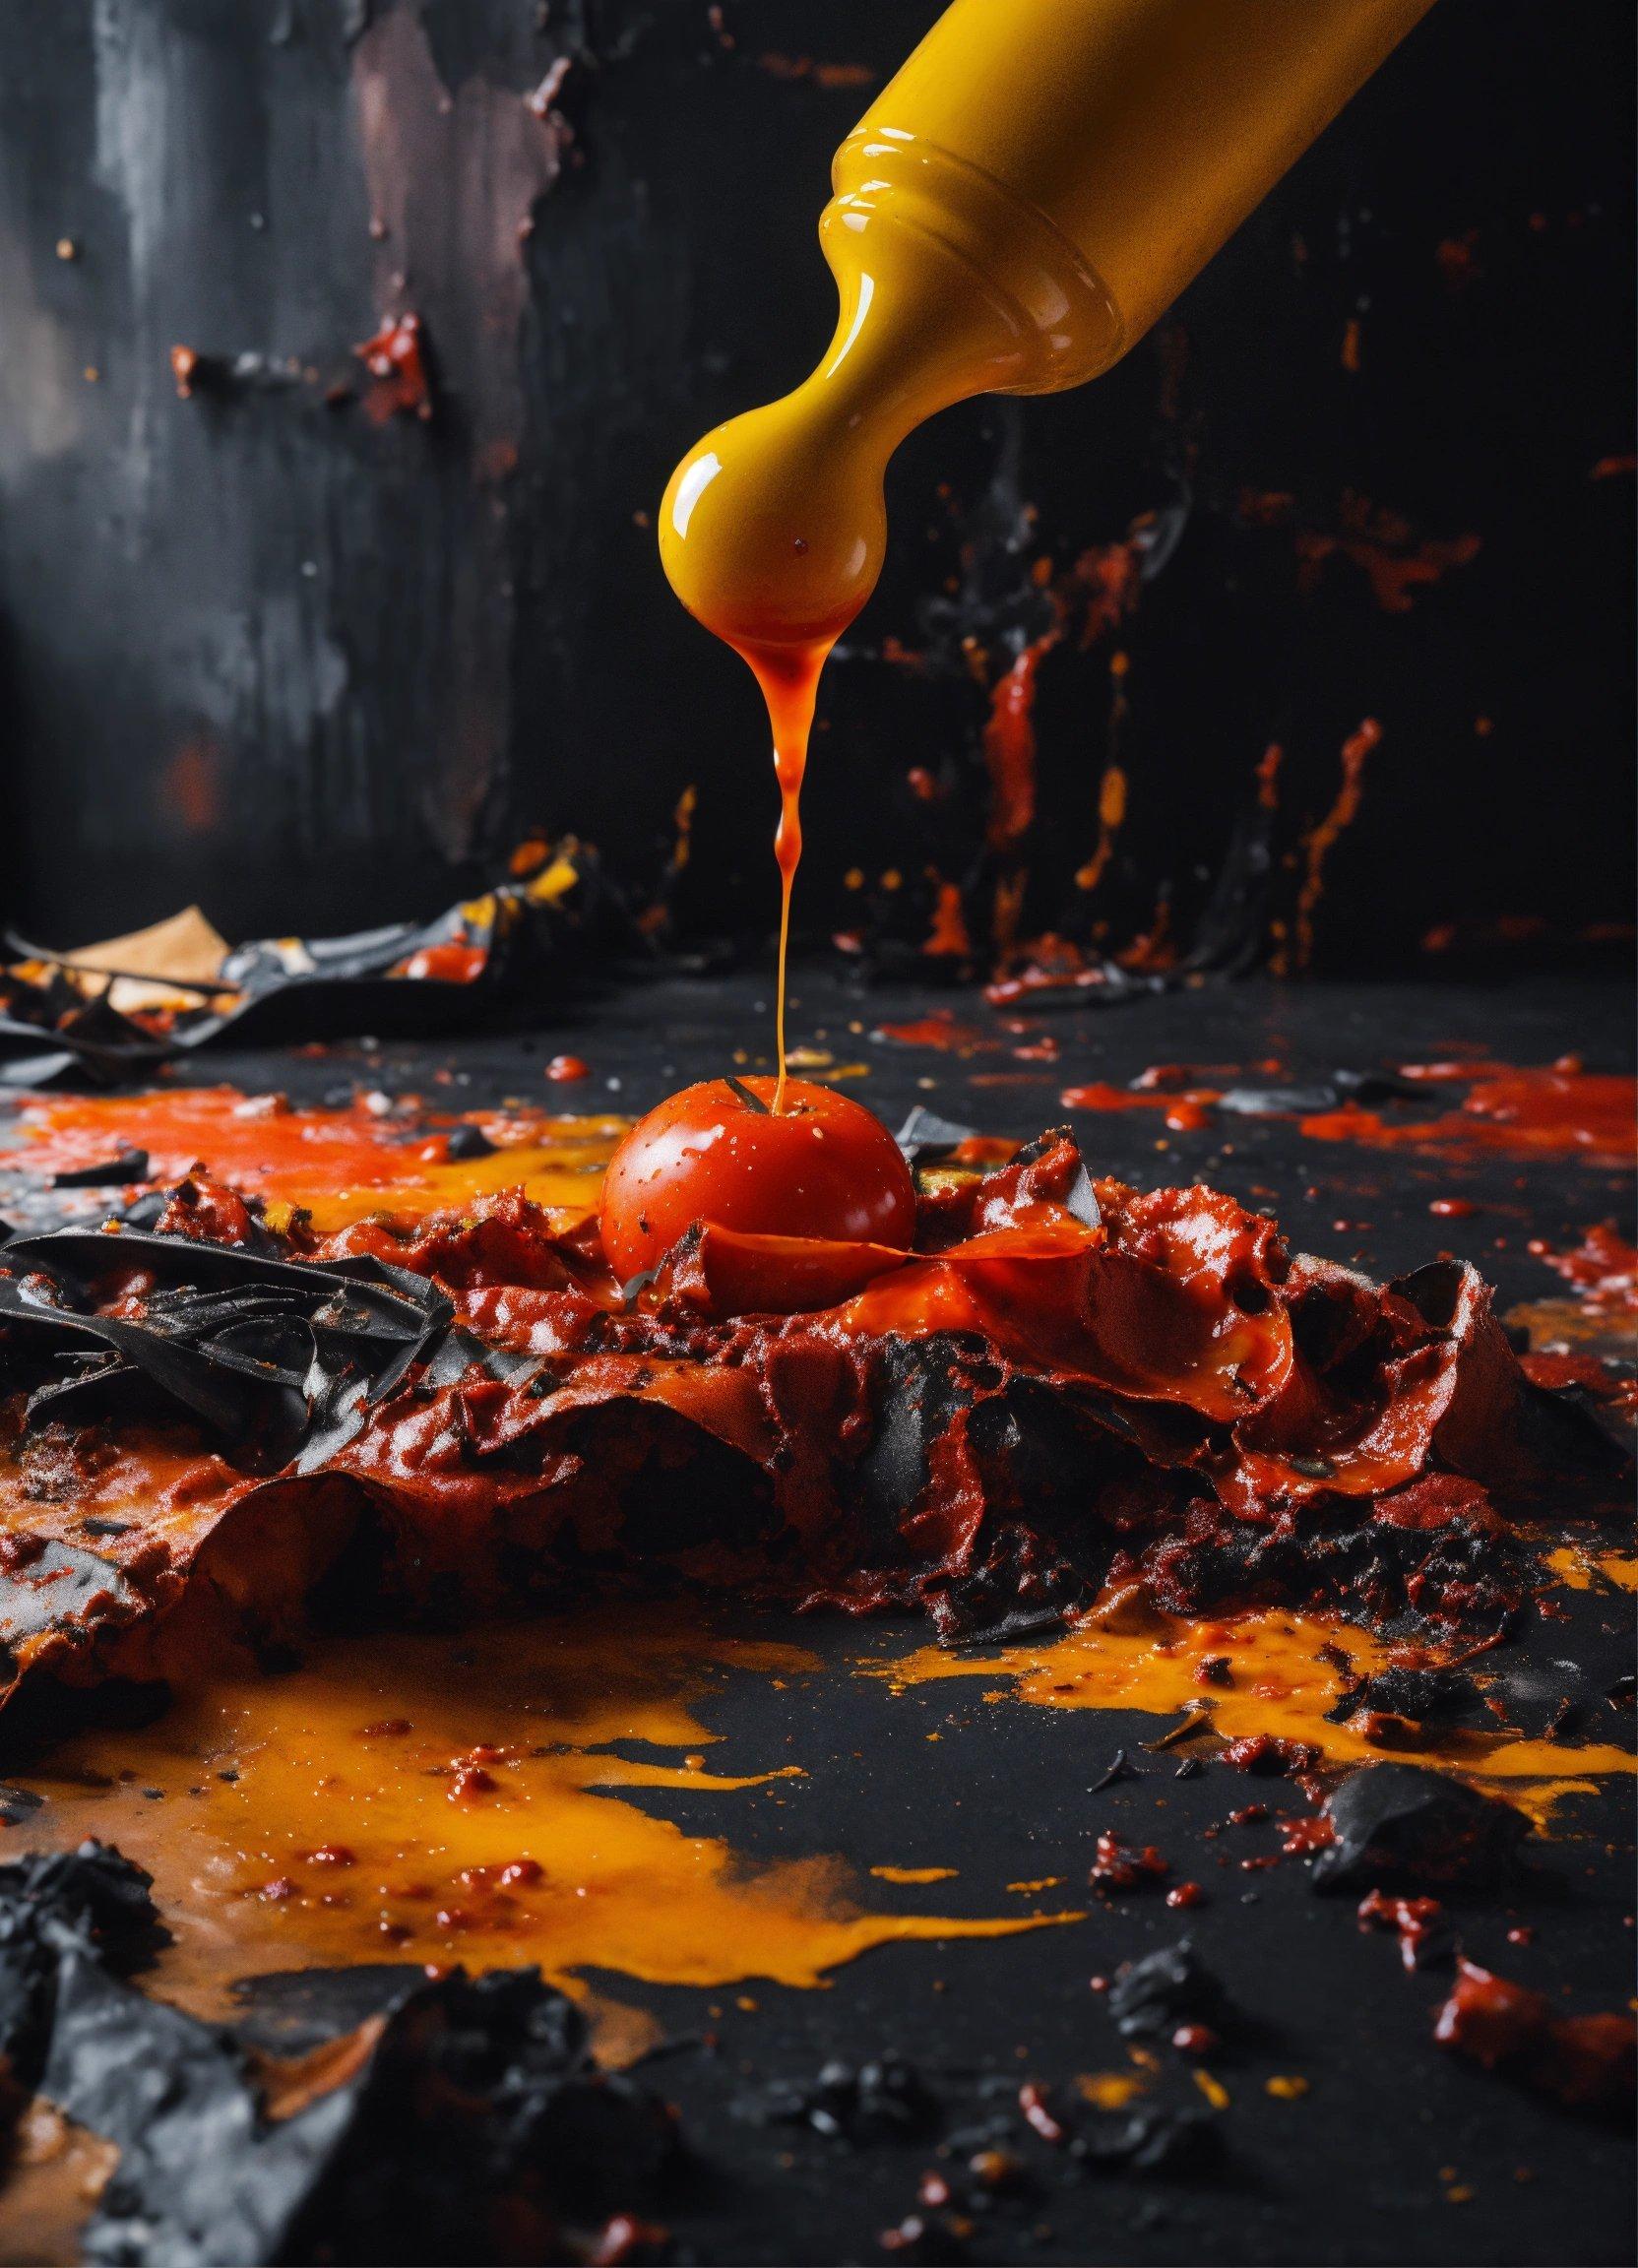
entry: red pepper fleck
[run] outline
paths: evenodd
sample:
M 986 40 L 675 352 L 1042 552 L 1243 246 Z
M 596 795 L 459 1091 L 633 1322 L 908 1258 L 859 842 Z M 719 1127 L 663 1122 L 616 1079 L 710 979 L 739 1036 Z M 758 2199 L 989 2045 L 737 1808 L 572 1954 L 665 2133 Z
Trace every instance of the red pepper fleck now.
M 1391 1896 L 1375 1888 L 1361 1901 L 1357 1910 L 1360 1928 L 1379 1926 L 1397 1930 L 1403 1964 L 1408 1971 L 1418 1967 L 1432 1940 L 1440 1933 L 1444 1911 L 1439 1901 L 1430 1897 Z
M 1137 1850 L 1124 1845 L 1113 1831 L 1105 1830 L 1097 1839 L 1095 1859 L 1089 1877 L 1092 1882 L 1109 1889 L 1122 1891 L 1138 1888 L 1146 1882 L 1159 1882 L 1169 1872 L 1169 1864 L 1153 1846 Z
M 1204 1902 L 1206 1895 L 1201 1885 L 1193 1881 L 1185 1881 L 1174 1886 L 1166 1893 L 1166 1903 L 1169 1908 L 1178 1909 L 1194 1908 Z
M 638 2268 L 638 2264 L 669 2260 L 672 2256 L 670 2232 L 664 2226 L 646 2222 L 626 2212 L 612 2217 L 594 2240 L 592 2248 L 585 2256 L 593 2268 Z
M 1198 2022 L 1179 2025 L 1171 2036 L 1171 2046 L 1181 2053 L 1200 2055 L 1213 2051 L 1220 2044 L 1219 2037 L 1210 2027 Z
M 1042 2090 L 1031 2081 L 1019 2089 L 1019 2103 L 1026 2120 L 1037 2134 L 1049 2143 L 1056 2144 L 1065 2140 L 1065 2129 L 1052 2114 Z
M 578 1056 L 567 1053 L 561 1053 L 552 1057 L 544 1068 L 544 1078 L 555 1083 L 574 1083 L 590 1077 L 590 1067 Z
M 1265 1734 L 1257 1734 L 1230 1741 L 1222 1752 L 1222 1761 L 1260 1776 L 1287 1774 L 1308 1769 L 1318 1760 L 1318 1751 L 1311 1744 Z

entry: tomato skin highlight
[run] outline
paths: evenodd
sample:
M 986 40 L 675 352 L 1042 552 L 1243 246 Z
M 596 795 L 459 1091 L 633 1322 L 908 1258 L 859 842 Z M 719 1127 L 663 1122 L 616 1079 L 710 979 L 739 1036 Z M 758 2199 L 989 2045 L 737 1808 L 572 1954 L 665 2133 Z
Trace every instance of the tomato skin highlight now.
M 807 1082 L 788 1081 L 786 1108 L 777 1116 L 769 1109 L 776 1083 L 770 1076 L 735 1083 L 749 1090 L 750 1102 L 725 1080 L 703 1081 L 662 1102 L 627 1134 L 606 1170 L 600 1216 L 602 1241 L 610 1263 L 623 1281 L 654 1267 L 696 1221 L 744 1234 L 871 1243 L 908 1251 L 914 1229 L 915 1196 L 910 1169 L 886 1126 L 850 1098 Z

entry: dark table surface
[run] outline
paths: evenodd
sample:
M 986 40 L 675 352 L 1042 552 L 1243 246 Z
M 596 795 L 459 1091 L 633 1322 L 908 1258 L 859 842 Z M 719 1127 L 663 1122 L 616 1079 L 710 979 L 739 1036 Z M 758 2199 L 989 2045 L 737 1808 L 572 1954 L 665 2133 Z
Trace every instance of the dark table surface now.
M 819 1992 L 757 1984 L 709 1992 L 601 1979 L 621 1999 L 645 2004 L 682 2044 L 655 2069 L 700 2151 L 703 2170 L 672 2226 L 701 2260 L 877 2259 L 877 2234 L 912 2212 L 928 2142 L 851 2148 L 802 2128 L 747 2122 L 733 2107 L 765 2081 L 893 2049 L 914 2060 L 943 2095 L 956 2130 L 1006 2113 L 1030 2178 L 980 2219 L 970 2251 L 976 2260 L 1200 2262 L 1606 2262 L 1632 2257 L 1632 2149 L 1619 2128 L 1562 2110 L 1433 2047 L 1429 2027 L 1449 1972 L 1403 1973 L 1393 1937 L 1359 1930 L 1353 1899 L 1315 1897 L 1295 1864 L 1248 1874 L 1210 1862 L 1208 1904 L 1184 1917 L 1154 1898 L 1098 1901 L 1080 1924 L 986 1942 L 890 1945 L 839 1970 Z M 1389 1274 L 1450 1247 L 1475 1260 L 1508 1305 L 1563 1292 L 1527 1243 L 1571 1239 L 1592 1221 L 1631 1215 L 1631 1176 L 1571 1162 L 1468 1164 L 1302 1138 L 1292 1119 L 1220 1118 L 1201 1132 L 1168 1133 L 1157 1113 L 1066 1114 L 1059 1090 L 1092 1079 L 1123 1084 L 1154 1063 L 1204 1066 L 1202 1084 L 1277 1056 L 1284 1079 L 1463 1054 L 1540 1065 L 1574 1050 L 1592 1070 L 1631 1066 L 1630 997 L 1623 987 L 1563 979 L 1492 987 L 1242 986 L 1185 991 L 1037 1020 L 1023 1036 L 972 998 L 851 988 L 805 971 L 795 980 L 791 1037 L 869 1070 L 848 1088 L 892 1122 L 917 1102 L 983 1130 L 1026 1134 L 1072 1114 L 1092 1166 L 1145 1183 L 1203 1177 L 1278 1214 L 1294 1244 Z M 716 1770 L 753 1769 L 788 1740 L 807 1775 L 736 1797 L 733 1837 L 746 1858 L 891 1847 L 903 1862 L 959 1866 L 938 1889 L 941 1911 L 1004 1912 L 1008 1883 L 1053 1875 L 1080 1886 L 1100 1829 L 1161 1844 L 1174 1859 L 1223 1848 L 1195 1838 L 1260 1790 L 1222 1764 L 1179 1782 L 1166 1757 L 1144 1757 L 1144 1776 L 1094 1792 L 1114 1748 L 1154 1735 L 1152 1717 L 984 1705 L 980 1679 L 892 1692 L 850 1668 L 861 1654 L 902 1652 L 916 1635 L 811 1617 L 797 1635 L 831 1667 L 805 1679 L 731 1681 L 710 1705 Z M 314 1100 L 367 1086 L 477 1105 L 513 1096 L 578 1109 L 640 1110 L 688 1078 L 765 1063 L 772 1026 L 765 981 L 670 977 L 540 1014 L 532 1031 L 432 1042 L 337 1045 L 322 1055 L 213 1053 L 189 1071 Z M 1123 2052 L 1090 1977 L 1184 1935 L 1183 1923 L 1256 2024 L 1216 2069 L 1228 2094 L 1219 2158 L 1199 2173 L 1073 2176 L 1047 2145 L 1019 2135 L 1016 2086 L 1117 2065 Z M 1451 1907 L 1468 1953 L 1575 2010 L 1622 2006 L 1631 1987 L 1632 1806 L 1627 1784 L 1572 1801 L 1569 1831 L 1544 1846 L 1528 1892 Z M 946 1007 L 982 1042 L 964 1052 L 906 1045 L 871 1035 Z M 1593 1593 L 1548 1650 L 1620 1642 L 1627 1605 Z M 683 1792 L 621 1792 L 692 1832 L 722 1833 L 722 1811 Z M 588 1060 L 588 1082 L 548 1087 L 542 1064 L 561 1048 Z M 1010 1050 L 1050 1028 L 1062 1052 L 1053 1064 L 1018 1060 Z M 1428 1202 L 1452 1193 L 1477 1201 L 1473 1218 L 1435 1219 Z M 1269 2093 L 1268 2078 L 1296 2072 L 1308 2082 L 1299 2100 Z M 1267 1827 L 1242 1831 L 1246 1853 L 1273 1847 Z M 1180 2065 L 1161 2085 L 1199 2102 Z

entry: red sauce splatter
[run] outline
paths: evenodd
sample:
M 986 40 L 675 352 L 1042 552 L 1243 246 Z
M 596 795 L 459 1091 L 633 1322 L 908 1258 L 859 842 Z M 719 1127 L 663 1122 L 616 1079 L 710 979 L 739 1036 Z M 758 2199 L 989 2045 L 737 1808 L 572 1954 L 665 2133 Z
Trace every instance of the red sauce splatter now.
M 1428 1210 L 1434 1217 L 1454 1219 L 1468 1219 L 1477 1215 L 1480 1209 L 1473 1200 L 1459 1196 L 1436 1197 L 1429 1201 Z
M 1584 1390 L 1600 1401 L 1638 1412 L 1638 1379 L 1624 1376 L 1593 1354 L 1545 1353 L 1521 1354 L 1520 1363 L 1527 1377 L 1538 1386 L 1554 1390 L 1576 1387 Z
M 1382 728 L 1374 719 L 1366 718 L 1345 742 L 1341 752 L 1341 784 L 1336 797 L 1325 817 L 1304 837 L 1302 851 L 1304 870 L 1294 914 L 1294 968 L 1305 970 L 1311 961 L 1314 939 L 1314 919 L 1324 889 L 1324 868 L 1337 842 L 1355 819 L 1362 799 L 1364 769 L 1369 756 L 1382 739 Z M 1282 954 L 1279 973 L 1289 973 Z
M 431 388 L 424 347 L 422 319 L 411 311 L 384 320 L 378 332 L 352 349 L 369 373 L 371 384 L 365 398 L 365 410 L 374 420 L 384 423 L 397 413 L 429 420 L 432 414 Z
M 1555 1251 L 1542 1239 L 1532 1239 L 1527 1248 L 1581 1293 L 1581 1303 L 1589 1313 L 1614 1315 L 1638 1314 L 1638 1247 L 1621 1235 L 1614 1220 L 1607 1220 L 1587 1228 L 1579 1245 L 1566 1251 Z
M 1479 232 L 1477 228 L 1469 228 L 1459 236 L 1446 236 L 1436 246 L 1434 256 L 1445 287 L 1453 292 L 1465 289 L 1482 274 L 1477 255 Z
M 1434 2039 L 1491 2070 L 1503 2068 L 1531 2086 L 1574 2107 L 1616 2101 L 1633 2093 L 1636 2028 L 1632 2014 L 1611 2012 L 1566 2018 L 1556 2015 L 1545 1995 L 1512 1983 L 1464 1958 L 1458 1958 L 1456 1984 L 1436 2015 Z
M 461 940 L 452 940 L 423 947 L 396 966 L 391 973 L 395 976 L 412 980 L 426 980 L 463 984 L 475 980 L 482 973 L 487 961 L 487 951 L 484 946 Z
M 1200 2023 L 1186 2023 L 1177 2027 L 1171 2035 L 1171 2045 L 1178 2052 L 1197 2056 L 1212 2052 L 1220 2044 L 1219 2035 L 1208 2026 Z
M 1203 1903 L 1205 1898 L 1205 1893 L 1201 1885 L 1193 1881 L 1186 1881 L 1175 1885 L 1166 1893 L 1166 1904 L 1172 1909 L 1191 1909 Z
M 1019 2089 L 1019 2104 L 1025 2119 L 1040 2138 L 1054 2145 L 1065 2140 L 1065 2128 L 1053 2114 L 1043 2091 L 1039 2085 L 1029 2082 Z
M 959 1022 L 950 1011 L 938 1010 L 923 1018 L 902 1023 L 884 1024 L 876 1028 L 877 1036 L 903 1044 L 962 1053 L 994 1048 L 1000 1043 L 980 1028 Z
M 1391 1929 L 1397 1933 L 1403 1965 L 1408 1971 L 1418 1968 L 1431 1944 L 1442 1932 L 1443 1909 L 1439 1901 L 1430 1897 L 1392 1896 L 1374 1888 L 1360 1903 L 1357 1910 L 1359 1927 Z
M 1467 1069 L 1450 1065 L 1447 1076 L 1476 1077 L 1480 1071 L 1498 1075 L 1479 1078 L 1459 1108 L 1429 1120 L 1392 1123 L 1379 1112 L 1353 1104 L 1301 1119 L 1301 1132 L 1319 1140 L 1351 1140 L 1374 1146 L 1424 1149 L 1452 1155 L 1575 1156 L 1590 1166 L 1629 1167 L 1638 1134 L 1638 1082 L 1627 1076 L 1594 1074 L 1557 1068 L 1518 1069 L 1485 1065 Z
M 1384 612 L 1401 613 L 1412 610 L 1414 590 L 1437 583 L 1450 570 L 1471 564 L 1481 548 L 1481 537 L 1472 533 L 1449 538 L 1417 538 L 1409 521 L 1396 512 L 1372 506 L 1366 499 L 1352 493 L 1344 496 L 1339 534 L 1300 529 L 1294 536 L 1299 588 L 1308 593 L 1316 587 L 1327 561 L 1335 555 L 1347 559 L 1365 576 L 1377 604 Z
M 990 805 L 985 834 L 992 849 L 1005 851 L 1015 848 L 1035 818 L 1037 741 L 1034 724 L 1038 671 L 1043 655 L 1057 639 L 1055 631 L 1024 648 L 991 691 L 990 714 L 981 737 L 990 786 Z
M 973 951 L 959 884 L 941 879 L 937 884 L 931 926 L 922 950 L 929 957 L 966 958 Z
M 1203 1129 L 1212 1123 L 1212 1106 L 1219 1099 L 1218 1091 L 1203 1089 L 1176 1095 L 1135 1092 L 1100 1081 L 1065 1089 L 1059 1098 L 1064 1108 L 1110 1112 L 1150 1109 L 1163 1111 L 1166 1125 L 1178 1132 Z
M 1124 1844 L 1113 1830 L 1104 1830 L 1097 1839 L 1095 1858 L 1088 1877 L 1093 1883 L 1112 1891 L 1127 1891 L 1162 1881 L 1169 1871 L 1169 1864 L 1154 1846 L 1134 1849 Z
M 590 1069 L 583 1059 L 571 1053 L 560 1053 L 552 1057 L 544 1067 L 543 1076 L 552 1083 L 574 1083 L 590 1077 Z

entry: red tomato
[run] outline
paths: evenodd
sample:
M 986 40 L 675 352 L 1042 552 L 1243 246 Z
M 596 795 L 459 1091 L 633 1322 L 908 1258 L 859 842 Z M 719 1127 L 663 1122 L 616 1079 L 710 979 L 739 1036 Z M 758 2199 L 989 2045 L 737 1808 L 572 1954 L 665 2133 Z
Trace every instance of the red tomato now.
M 870 1112 L 841 1094 L 804 1082 L 788 1081 L 785 1108 L 779 1115 L 744 1099 L 724 1079 L 693 1085 L 658 1105 L 625 1137 L 606 1170 L 600 1220 L 603 1247 L 622 1281 L 653 1267 L 694 1222 L 704 1222 L 742 1233 L 871 1242 L 908 1250 L 914 1232 L 915 1202 L 911 1171 L 890 1133 Z M 742 1083 L 762 1105 L 771 1102 L 776 1081 L 758 1076 Z

